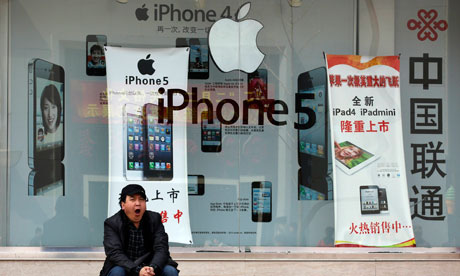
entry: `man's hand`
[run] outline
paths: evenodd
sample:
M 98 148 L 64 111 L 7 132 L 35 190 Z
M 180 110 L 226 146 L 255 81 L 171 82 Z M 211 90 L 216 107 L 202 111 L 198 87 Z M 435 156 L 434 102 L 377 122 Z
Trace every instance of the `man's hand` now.
M 144 266 L 139 272 L 139 276 L 154 276 L 155 274 L 153 268 L 148 266 Z

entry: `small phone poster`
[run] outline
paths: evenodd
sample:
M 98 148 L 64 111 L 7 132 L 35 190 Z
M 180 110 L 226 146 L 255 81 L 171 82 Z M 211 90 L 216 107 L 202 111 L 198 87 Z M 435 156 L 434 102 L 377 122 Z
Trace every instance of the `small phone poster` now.
M 86 62 L 87 66 L 86 71 L 88 76 L 102 76 L 106 75 L 106 65 L 104 47 L 107 43 L 107 37 L 104 35 L 88 35 L 86 39 Z
M 213 122 L 211 123 L 208 117 L 208 112 L 203 112 L 201 118 L 201 148 L 203 152 L 220 152 L 222 147 L 222 126 L 217 118 L 213 118 Z
M 199 72 L 204 73 L 208 72 L 209 68 L 209 57 L 207 41 L 206 39 L 198 39 L 194 40 L 192 39 L 189 43 L 190 50 L 189 63 L 190 68 L 190 72 Z
M 378 186 L 361 186 L 360 189 L 361 214 L 371 214 L 378 213 L 380 212 L 379 201 L 379 191 Z
M 188 77 L 191 79 L 207 79 L 209 76 L 209 53 L 208 42 L 207 38 L 176 38 L 176 47 L 190 47 L 189 64 L 189 70 Z
M 272 187 L 271 182 L 267 181 L 263 181 L 259 182 L 252 182 L 252 220 L 255 222 L 270 222 L 272 219 Z
M 258 69 L 252 73 L 248 74 L 247 86 L 248 88 L 247 99 L 249 104 L 249 108 L 255 109 L 259 109 L 259 105 L 255 102 L 260 102 L 263 106 L 265 111 L 267 111 L 270 103 L 273 99 L 270 100 L 268 94 L 268 75 L 266 69 Z
M 188 195 L 191 196 L 200 196 L 204 195 L 205 189 L 204 176 L 202 175 L 188 175 Z
M 348 55 L 326 55 L 329 112 L 331 137 L 330 146 L 334 149 L 332 161 L 334 190 L 335 232 L 335 246 L 352 247 L 413 247 L 416 243 L 413 230 L 409 200 L 401 113 L 401 93 L 399 84 L 400 74 L 400 60 L 398 56 L 387 56 L 367 57 Z M 370 80 L 378 80 L 378 84 Z

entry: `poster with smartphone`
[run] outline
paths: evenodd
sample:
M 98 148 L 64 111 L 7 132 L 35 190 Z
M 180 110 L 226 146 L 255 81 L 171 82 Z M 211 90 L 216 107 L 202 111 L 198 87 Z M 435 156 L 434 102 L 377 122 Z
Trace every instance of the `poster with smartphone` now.
M 399 60 L 399 56 L 376 57 L 327 55 L 327 72 L 329 91 L 329 110 L 331 130 L 331 140 L 330 144 L 333 149 L 335 229 L 335 245 L 343 247 L 365 246 L 370 247 L 402 247 L 415 246 L 415 242 L 409 204 L 402 136 Z
M 260 108 L 256 101 L 260 102 L 263 106 L 264 109 L 267 113 L 270 103 L 274 101 L 273 99 L 269 99 L 268 92 L 268 74 L 266 69 L 260 68 L 253 72 L 248 74 L 247 81 L 247 85 L 248 89 L 247 98 L 249 104 L 249 108 L 256 109 Z
M 209 79 L 209 54 L 208 43 L 207 38 L 176 38 L 176 47 L 190 47 L 189 64 L 189 71 L 188 75 L 190 79 Z
M 105 52 L 107 63 L 107 77 L 109 116 L 109 189 L 108 216 L 112 215 L 119 210 L 118 199 L 121 189 L 126 185 L 135 183 L 143 186 L 149 199 L 147 203 L 147 209 L 168 215 L 164 225 L 171 242 L 175 242 L 189 244 L 193 243 L 191 235 L 188 205 L 188 194 L 186 118 L 185 110 L 172 112 L 172 120 L 168 120 L 168 89 L 179 89 L 187 92 L 187 84 L 189 48 L 141 49 L 134 48 L 106 47 Z M 181 102 L 181 97 L 173 96 L 172 101 L 177 107 Z
M 220 152 L 222 148 L 222 124 L 217 118 L 213 118 L 212 124 L 206 110 L 201 113 L 201 148 L 202 152 Z
M 298 113 L 298 123 L 305 124 L 310 121 L 314 123 L 309 129 L 298 129 L 298 163 L 301 168 L 299 174 L 299 199 L 318 200 L 331 199 L 332 197 L 329 192 L 333 189 L 331 181 L 327 181 L 328 173 L 329 153 L 330 149 L 329 142 L 329 129 L 327 109 L 327 76 L 325 67 L 321 67 L 299 74 L 297 84 L 297 94 L 300 99 L 301 108 L 308 109 L 310 114 L 302 112 Z
M 271 182 L 267 181 L 254 181 L 251 186 L 252 192 L 252 205 L 251 203 L 252 209 L 252 222 L 270 222 L 272 219 L 272 186 Z
M 191 196 L 203 196 L 205 192 L 205 179 L 204 175 L 188 175 L 188 195 Z
M 28 104 L 29 152 L 29 168 L 36 169 L 48 166 L 52 163 L 60 163 L 64 158 L 64 120 L 65 116 L 64 95 L 65 83 L 64 69 L 60 66 L 41 59 L 34 59 L 29 62 L 28 71 L 29 97 Z
M 145 149 L 146 155 L 144 159 L 144 166 L 143 172 L 145 177 L 149 179 L 167 181 L 172 180 L 174 171 L 173 152 L 173 128 L 171 122 L 166 121 L 162 123 L 160 121 L 159 114 L 160 110 L 158 106 L 154 104 L 148 103 L 144 105 L 145 126 L 144 124 L 145 140 Z M 167 114 L 167 110 L 165 107 L 163 114 L 166 119 Z
M 106 63 L 105 59 L 104 48 L 107 44 L 107 37 L 104 35 L 87 35 L 86 40 L 86 74 L 89 76 L 106 76 Z

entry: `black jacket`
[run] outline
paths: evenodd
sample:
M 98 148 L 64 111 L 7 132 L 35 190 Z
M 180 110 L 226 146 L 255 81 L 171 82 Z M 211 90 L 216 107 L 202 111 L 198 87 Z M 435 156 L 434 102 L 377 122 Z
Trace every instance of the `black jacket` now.
M 120 266 L 125 268 L 129 275 L 138 275 L 139 266 L 145 265 L 154 267 L 156 274 L 161 272 L 165 265 L 169 264 L 177 268 L 177 263 L 172 260 L 169 253 L 168 236 L 161 221 L 161 215 L 155 212 L 149 211 L 145 212 L 139 226 L 143 230 L 144 244 L 144 248 L 149 252 L 148 256 L 144 255 L 141 260 L 131 261 L 126 254 L 126 250 L 128 245 L 129 231 L 129 223 L 131 223 L 122 209 L 117 213 L 104 221 L 104 241 L 103 241 L 106 257 L 103 268 L 100 273 L 100 276 L 105 276 L 115 266 Z

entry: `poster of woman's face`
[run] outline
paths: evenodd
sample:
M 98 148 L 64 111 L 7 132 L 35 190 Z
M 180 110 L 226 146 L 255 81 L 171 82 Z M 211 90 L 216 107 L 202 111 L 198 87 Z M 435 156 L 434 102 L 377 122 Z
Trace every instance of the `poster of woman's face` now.
M 61 83 L 54 81 L 37 78 L 36 84 L 37 94 L 36 111 L 37 109 L 36 115 L 37 131 L 41 131 L 43 133 L 37 133 L 37 137 L 43 137 L 42 139 L 38 139 L 37 150 L 53 148 L 62 145 L 63 141 L 63 117 L 63 83 Z

